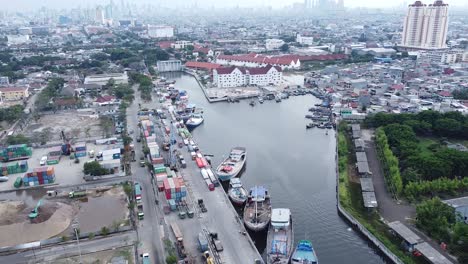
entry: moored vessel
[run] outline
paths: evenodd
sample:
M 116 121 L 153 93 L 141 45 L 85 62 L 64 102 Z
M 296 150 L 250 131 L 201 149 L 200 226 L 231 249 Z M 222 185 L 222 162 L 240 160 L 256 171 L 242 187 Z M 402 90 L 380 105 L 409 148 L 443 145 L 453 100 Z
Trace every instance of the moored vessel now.
M 292 223 L 292 219 L 290 209 L 283 208 L 279 209 L 272 209 L 271 220 L 268 231 L 266 248 L 267 254 L 267 264 L 288 264 L 293 248 L 293 243 L 294 237 Z
M 250 230 L 256 232 L 261 231 L 268 227 L 270 221 L 272 208 L 271 207 L 270 198 L 268 192 L 266 188 L 262 186 L 256 186 L 249 190 L 249 194 L 244 210 L 243 220 L 246 227 Z
M 238 178 L 231 178 L 230 183 L 230 185 L 228 191 L 228 195 L 232 202 L 237 205 L 243 205 L 246 201 L 248 197 L 248 193 L 245 188 L 244 188 L 240 179 Z
M 218 178 L 222 181 L 227 181 L 237 176 L 244 166 L 246 161 L 246 148 L 242 147 L 236 147 L 232 148 L 228 157 L 217 167 L 216 172 Z
M 291 261 L 289 262 L 292 264 L 318 264 L 318 259 L 314 249 L 311 242 L 307 240 L 301 240 L 296 247 L 291 257 Z

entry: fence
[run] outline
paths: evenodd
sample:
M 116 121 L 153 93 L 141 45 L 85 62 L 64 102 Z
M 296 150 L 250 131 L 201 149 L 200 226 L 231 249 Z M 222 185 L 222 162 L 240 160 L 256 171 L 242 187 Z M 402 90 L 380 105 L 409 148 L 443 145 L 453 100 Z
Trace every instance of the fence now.
M 337 200 L 337 207 L 339 214 L 343 217 L 357 230 L 363 235 L 371 242 L 373 243 L 375 247 L 379 249 L 379 251 L 383 253 L 386 257 L 394 263 L 399 264 L 405 264 L 394 254 L 371 233 L 361 224 L 353 216 L 346 212 L 346 210 L 341 207 L 339 193 L 339 168 L 338 163 L 339 165 L 338 148 L 338 130 L 335 134 L 336 146 L 336 152 L 335 156 L 337 188 L 336 196 Z

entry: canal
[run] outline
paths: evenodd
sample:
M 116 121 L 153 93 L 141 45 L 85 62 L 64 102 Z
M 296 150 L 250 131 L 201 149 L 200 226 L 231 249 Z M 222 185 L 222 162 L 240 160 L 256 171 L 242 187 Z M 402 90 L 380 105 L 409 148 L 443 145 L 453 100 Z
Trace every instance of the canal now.
M 193 131 L 194 138 L 205 154 L 214 154 L 213 165 L 217 166 L 233 146 L 244 146 L 248 149 L 246 168 L 241 177 L 246 189 L 256 185 L 263 185 L 268 188 L 271 196 L 273 208 L 290 208 L 292 212 L 295 236 L 295 240 L 307 239 L 311 240 L 316 250 L 320 263 L 386 263 L 382 259 L 359 234 L 349 228 L 348 224 L 338 216 L 336 205 L 336 180 L 334 159 L 335 155 L 334 131 L 326 135 L 324 130 L 316 129 L 305 130 L 307 109 L 320 101 L 311 95 L 292 97 L 279 103 L 270 100 L 251 108 L 247 100 L 236 103 L 208 103 L 195 79 L 192 76 L 172 73 L 166 78 L 176 80 L 176 88 L 186 90 L 189 96 L 189 101 L 204 109 L 205 122 Z M 253 237 L 261 254 L 265 246 L 265 238 L 258 236 Z

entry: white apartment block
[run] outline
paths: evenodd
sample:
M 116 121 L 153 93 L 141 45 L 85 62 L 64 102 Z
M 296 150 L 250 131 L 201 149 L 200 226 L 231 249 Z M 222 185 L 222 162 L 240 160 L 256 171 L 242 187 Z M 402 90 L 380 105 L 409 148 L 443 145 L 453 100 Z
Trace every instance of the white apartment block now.
M 414 48 L 429 49 L 439 49 L 446 48 L 446 42 L 448 26 L 448 5 L 443 3 L 441 0 L 437 0 L 433 4 L 427 5 L 423 4 L 421 1 L 417 1 L 409 6 L 407 14 L 404 21 L 401 46 Z
M 193 43 L 189 41 L 176 41 L 176 42 L 171 44 L 171 47 L 174 49 L 184 49 L 188 46 L 193 46 Z
M 308 37 L 302 36 L 299 34 L 297 34 L 296 38 L 296 42 L 301 43 L 299 44 L 307 45 L 311 46 L 314 45 L 314 38 L 312 37 Z
M 221 88 L 232 87 L 239 87 L 249 85 L 265 86 L 268 85 L 278 85 L 281 83 L 282 75 L 282 71 L 280 67 L 268 65 L 268 66 L 260 68 L 242 68 L 233 66 L 228 68 L 219 68 L 213 70 L 213 82 L 216 86 Z
M 267 39 L 266 38 L 265 43 L 266 50 L 275 50 L 279 49 L 283 44 L 284 46 L 285 42 L 283 40 L 279 39 Z
M 151 38 L 170 38 L 174 37 L 174 28 L 170 26 L 158 25 L 156 26 L 152 25 L 148 25 L 148 36 Z
M 103 85 L 107 84 L 110 79 L 114 80 L 116 84 L 128 84 L 128 76 L 126 72 L 122 73 L 112 73 L 104 74 L 92 75 L 85 77 L 84 84 L 92 84 Z

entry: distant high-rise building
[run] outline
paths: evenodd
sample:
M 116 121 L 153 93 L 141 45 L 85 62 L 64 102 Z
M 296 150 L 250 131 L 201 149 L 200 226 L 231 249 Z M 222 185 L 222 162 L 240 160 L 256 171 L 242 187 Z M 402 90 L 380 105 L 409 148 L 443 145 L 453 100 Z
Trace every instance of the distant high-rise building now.
M 448 26 L 448 5 L 443 3 L 441 0 L 438 0 L 428 6 L 419 1 L 416 2 L 408 6 L 408 12 L 404 21 L 401 46 L 426 49 L 437 49 L 446 48 L 446 42 Z
M 96 6 L 95 21 L 95 22 L 99 24 L 103 24 L 105 23 L 105 19 L 104 8 L 103 10 L 102 6 L 98 6 L 97 8 Z

